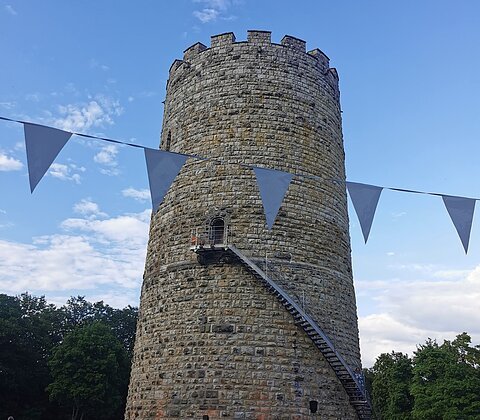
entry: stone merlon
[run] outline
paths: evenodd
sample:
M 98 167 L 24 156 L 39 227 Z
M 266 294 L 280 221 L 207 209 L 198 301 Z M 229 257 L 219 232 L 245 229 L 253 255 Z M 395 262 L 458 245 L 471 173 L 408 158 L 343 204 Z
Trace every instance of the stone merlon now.
M 271 44 L 271 33 L 270 31 L 250 30 L 248 31 L 247 32 L 248 36 L 247 37 L 248 42 L 252 44 L 265 45 Z
M 207 49 L 207 47 L 203 44 L 199 42 L 197 42 L 185 50 L 183 59 L 187 61 L 193 56 L 198 54 L 203 51 Z
M 217 47 L 228 45 L 234 43 L 236 39 L 234 33 L 232 32 L 229 32 L 220 34 L 212 36 L 211 37 L 211 46 L 212 48 Z
M 308 54 L 314 57 L 318 60 L 320 64 L 327 68 L 329 67 L 329 57 L 323 52 L 320 49 L 316 48 L 316 49 L 309 51 L 308 50 Z
M 290 48 L 295 49 L 299 51 L 306 52 L 306 42 L 303 40 L 293 37 L 294 36 L 285 35 L 282 39 L 280 44 Z

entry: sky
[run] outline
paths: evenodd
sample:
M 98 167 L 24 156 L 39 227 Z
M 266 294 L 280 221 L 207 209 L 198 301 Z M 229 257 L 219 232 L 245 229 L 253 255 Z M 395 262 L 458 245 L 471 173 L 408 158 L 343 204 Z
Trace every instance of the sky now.
M 167 1 L 75 1 L 51 0 L 43 2 L 0 0 L 0 116 L 45 124 L 65 130 L 103 136 L 154 148 L 158 147 L 169 66 L 191 45 L 199 41 L 208 46 L 212 35 L 233 31 L 238 41 L 246 40 L 248 29 L 271 30 L 274 43 L 287 34 L 306 40 L 308 50 L 319 48 L 327 54 L 339 72 L 347 174 L 349 181 L 480 198 L 479 178 L 480 90 L 480 3 L 474 0 L 447 1 L 435 0 L 391 2 L 379 1 L 189 0 Z M 0 121 L 0 293 L 45 295 L 49 301 L 62 306 L 70 296 L 82 295 L 91 301 L 103 300 L 114 307 L 138 306 L 151 209 L 147 177 L 142 150 L 73 136 L 34 192 L 30 194 L 22 125 Z M 353 207 L 349 205 L 352 252 L 363 364 L 370 367 L 381 352 L 399 351 L 411 353 L 429 337 L 443 341 L 465 331 L 480 345 L 480 226 L 475 217 L 467 256 L 440 197 L 383 191 L 367 245 L 364 241 Z

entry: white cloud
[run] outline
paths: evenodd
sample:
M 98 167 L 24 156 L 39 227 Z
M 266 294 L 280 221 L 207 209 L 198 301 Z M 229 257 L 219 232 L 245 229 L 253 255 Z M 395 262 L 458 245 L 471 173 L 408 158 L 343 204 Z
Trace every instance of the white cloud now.
M 0 106 L 5 109 L 9 110 L 13 109 L 16 105 L 16 103 L 14 102 L 0 102 Z
M 73 208 L 74 212 L 85 216 L 94 217 L 107 217 L 108 215 L 101 211 L 97 203 L 90 201 L 90 199 L 84 199 L 79 202 L 75 204 Z
M 225 11 L 230 6 L 231 2 L 230 0 L 194 0 L 194 3 L 200 3 L 205 5 L 206 7 L 214 9 L 219 10 Z
M 88 294 L 87 298 L 90 302 L 94 302 L 103 301 L 109 305 L 116 308 L 124 308 L 128 306 L 138 306 L 139 302 L 139 295 L 136 289 L 128 289 L 124 288 L 120 291 L 111 291 L 98 293 Z M 66 303 L 67 297 L 62 304 Z
M 105 165 L 116 166 L 116 162 L 115 158 L 118 153 L 118 148 L 114 145 L 108 145 L 103 147 L 102 147 L 101 151 L 97 153 L 94 157 L 94 161 L 97 163 L 103 164 Z
M 0 152 L 0 171 L 13 171 L 20 170 L 24 167 L 23 166 L 22 162 L 12 157 L 7 156 L 4 152 Z
M 148 227 L 150 214 L 150 210 L 146 210 L 138 214 L 129 214 L 104 220 L 92 220 L 76 218 L 70 218 L 61 223 L 61 227 L 67 231 L 77 230 L 95 234 L 95 237 L 99 240 L 106 242 L 112 241 L 116 242 L 145 243 L 145 231 Z
M 122 190 L 122 195 L 126 197 L 132 198 L 138 201 L 146 201 L 150 200 L 150 191 L 147 189 L 138 190 L 131 187 L 126 189 Z
M 35 293 L 54 296 L 59 291 L 69 291 L 69 296 L 90 291 L 91 299 L 102 299 L 109 303 L 107 299 L 110 295 L 114 297 L 117 305 L 136 304 L 137 294 L 140 287 L 144 265 L 148 231 L 150 210 L 135 214 L 128 214 L 105 220 L 67 219 L 62 224 L 65 234 L 51 235 L 34 238 L 31 244 L 6 241 L 0 240 L 0 291 L 7 293 L 20 293 L 26 290 Z M 102 287 L 108 287 L 112 292 L 103 293 Z
M 214 22 L 219 18 L 223 20 L 233 20 L 237 17 L 233 15 L 225 15 L 230 7 L 234 4 L 240 4 L 240 1 L 230 0 L 192 0 L 196 3 L 202 4 L 203 8 L 200 10 L 194 10 L 193 15 L 203 23 Z
M 120 172 L 118 168 L 117 169 L 118 163 L 116 157 L 118 153 L 118 147 L 114 145 L 108 145 L 102 147 L 101 151 L 97 153 L 94 157 L 95 162 L 105 166 L 99 170 L 103 174 L 113 176 L 118 175 Z
M 377 357 L 382 353 L 389 353 L 393 350 L 398 352 L 407 353 L 411 355 L 416 348 L 416 344 L 422 344 L 428 337 L 437 338 L 435 334 L 402 323 L 387 313 L 369 315 L 365 317 L 359 317 L 360 340 L 362 357 L 362 363 L 364 367 L 372 367 Z
M 123 110 L 118 100 L 114 100 L 104 95 L 96 95 L 90 98 L 89 103 L 71 104 L 57 107 L 61 117 L 52 119 L 52 124 L 61 129 L 68 131 L 87 131 L 94 127 L 101 127 L 114 124 L 114 117 L 121 115 Z
M 17 11 L 10 5 L 8 4 L 4 6 L 4 8 L 7 12 L 13 16 L 14 16 L 18 15 Z
M 1 258 L 0 267 L 3 274 L 0 283 L 1 290 L 11 293 L 17 293 L 27 290 L 37 290 L 42 292 L 71 289 L 78 290 L 94 288 L 102 284 L 115 284 L 127 287 L 135 287 L 141 277 L 141 271 L 140 264 L 106 253 L 100 251 L 94 248 L 88 239 L 78 236 L 54 235 L 40 239 L 31 245 L 0 241 L 0 252 Z
M 214 9 L 205 8 L 200 11 L 197 11 L 199 10 L 193 12 L 193 15 L 203 23 L 207 23 L 211 21 L 215 21 L 219 15 L 219 11 L 215 9 Z
M 101 168 L 100 171 L 101 174 L 111 176 L 116 176 L 120 174 L 121 173 L 119 169 L 117 168 Z
M 431 272 L 432 280 L 357 282 L 358 295 L 369 296 L 379 304 L 375 313 L 360 318 L 359 323 L 363 361 L 366 366 L 371 366 L 378 355 L 382 352 L 399 351 L 411 353 L 415 350 L 417 344 L 422 344 L 429 337 L 439 339 L 452 339 L 456 335 L 465 331 L 471 335 L 475 342 L 480 341 L 480 312 L 477 307 L 480 300 L 480 265 L 472 270 L 439 270 Z
M 86 171 L 84 167 L 78 167 L 72 163 L 67 165 L 58 163 L 53 163 L 49 169 L 48 174 L 60 180 L 65 181 L 72 181 L 77 184 L 81 184 L 81 177 L 78 171 L 82 172 Z

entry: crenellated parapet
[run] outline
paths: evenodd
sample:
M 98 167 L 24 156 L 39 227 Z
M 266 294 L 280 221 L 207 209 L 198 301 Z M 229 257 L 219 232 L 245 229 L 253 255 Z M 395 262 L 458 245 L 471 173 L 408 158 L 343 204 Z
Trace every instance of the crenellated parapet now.
M 286 51 L 294 55 L 307 56 L 306 60 L 310 61 L 311 65 L 318 67 L 321 72 L 327 76 L 326 78 L 333 87 L 338 84 L 338 74 L 334 68 L 330 68 L 328 56 L 318 48 L 306 52 L 306 41 L 286 34 L 279 43 L 273 43 L 271 39 L 271 32 L 260 30 L 249 30 L 247 33 L 247 41 L 237 41 L 234 32 L 228 32 L 211 36 L 211 43 L 209 47 L 199 42 L 195 43 L 184 51 L 183 60 L 175 60 L 170 69 L 170 76 L 185 64 L 189 64 L 194 63 L 201 54 L 207 51 L 213 50 L 217 52 L 232 53 L 232 47 L 242 48 L 246 48 L 254 46 L 260 48 L 271 48 L 281 53 Z M 235 57 L 234 53 L 231 57 Z

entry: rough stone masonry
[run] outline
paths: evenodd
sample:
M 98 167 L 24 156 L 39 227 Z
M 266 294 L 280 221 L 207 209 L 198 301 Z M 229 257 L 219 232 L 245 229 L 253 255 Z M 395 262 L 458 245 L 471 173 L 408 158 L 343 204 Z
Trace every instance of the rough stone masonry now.
M 346 392 L 327 361 L 281 303 L 240 265 L 221 260 L 201 265 L 190 248 L 192 233 L 207 230 L 214 218 L 227 225 L 228 241 L 255 261 L 267 260 L 281 276 L 281 285 L 323 329 L 352 369 L 361 369 L 355 297 L 352 276 L 345 185 L 330 179 L 345 180 L 344 157 L 337 71 L 329 66 L 329 58 L 318 49 L 307 52 L 305 41 L 286 35 L 279 44 L 272 43 L 269 31 L 248 31 L 248 41 L 236 42 L 233 32 L 212 36 L 210 48 L 198 42 L 187 49 L 182 60 L 175 60 L 170 69 L 161 138 L 161 149 L 210 158 L 206 160 L 189 159 L 172 185 L 163 202 L 152 218 L 127 406 L 126 419 L 194 418 L 273 419 L 357 419 Z M 322 180 L 294 176 L 272 229 L 268 230 L 254 172 L 244 164 L 315 176 Z M 318 402 L 317 413 L 311 413 L 310 401 Z

